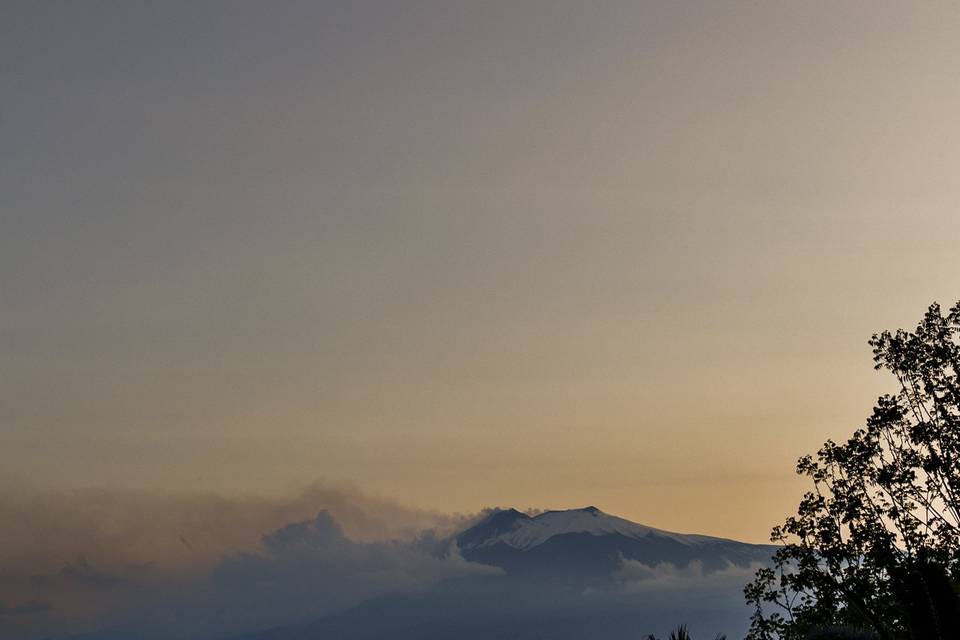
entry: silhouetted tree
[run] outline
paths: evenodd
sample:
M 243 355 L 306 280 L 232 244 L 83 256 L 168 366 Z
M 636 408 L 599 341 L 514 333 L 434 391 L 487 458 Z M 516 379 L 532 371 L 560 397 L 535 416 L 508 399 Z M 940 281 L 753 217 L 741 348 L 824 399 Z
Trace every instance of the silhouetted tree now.
M 676 630 L 670 632 L 668 640 L 693 640 L 687 629 L 686 625 L 679 625 Z M 718 634 L 714 640 L 726 640 L 726 636 L 722 634 Z M 658 640 L 655 635 L 649 634 L 645 640 Z
M 675 631 L 671 631 L 669 636 L 669 640 L 692 640 L 687 630 L 686 625 L 680 625 Z
M 891 371 L 899 383 L 899 393 L 880 397 L 870 419 L 842 445 L 829 440 L 814 456 L 805 456 L 798 461 L 797 472 L 810 478 L 814 486 L 799 503 L 798 512 L 772 531 L 771 540 L 782 544 L 771 567 L 758 570 L 754 581 L 745 588 L 746 599 L 754 608 L 749 640 L 873 637 L 885 640 L 957 640 L 960 636 L 960 598 L 956 595 L 960 567 L 960 333 L 960 306 L 958 302 L 945 316 L 934 303 L 914 331 L 883 332 L 871 338 L 876 368 Z

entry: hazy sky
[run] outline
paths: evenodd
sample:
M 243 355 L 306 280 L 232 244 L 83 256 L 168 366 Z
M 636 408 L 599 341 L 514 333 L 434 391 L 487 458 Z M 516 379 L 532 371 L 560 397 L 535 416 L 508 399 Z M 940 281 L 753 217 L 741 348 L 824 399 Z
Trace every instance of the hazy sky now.
M 280 494 L 309 481 L 345 482 L 419 506 L 468 512 L 487 505 L 561 507 L 591 505 L 655 526 L 759 540 L 794 507 L 801 485 L 791 474 L 796 457 L 859 426 L 891 379 L 873 371 L 867 340 L 873 331 L 914 324 L 929 302 L 960 299 L 960 8 L 953 3 L 805 2 L 436 2 L 3 2 L 0 17 L 0 481 L 9 487 L 100 487 Z

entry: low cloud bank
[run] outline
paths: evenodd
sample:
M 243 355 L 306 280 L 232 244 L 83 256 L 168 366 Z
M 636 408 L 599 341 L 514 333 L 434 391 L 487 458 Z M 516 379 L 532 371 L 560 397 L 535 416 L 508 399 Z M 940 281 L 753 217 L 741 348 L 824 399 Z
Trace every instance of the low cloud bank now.
M 431 534 L 413 539 L 375 542 L 358 542 L 348 538 L 331 515 L 324 510 L 312 520 L 293 523 L 264 536 L 262 549 L 257 552 L 237 554 L 226 558 L 214 571 L 199 598 L 193 598 L 189 606 L 196 608 L 199 615 L 188 623 L 192 630 L 208 628 L 219 632 L 294 623 L 346 608 L 382 594 L 416 591 L 450 578 L 500 574 L 499 569 L 466 562 L 451 545 L 444 554 L 435 554 L 436 539 Z M 223 611 L 229 611 L 230 629 L 225 624 Z M 211 619 L 208 612 L 216 610 L 219 614 Z
M 222 554 L 257 548 L 261 534 L 292 522 L 311 518 L 323 509 L 329 512 L 352 539 L 366 541 L 408 538 L 426 529 L 451 530 L 469 518 L 407 507 L 397 502 L 348 488 L 315 484 L 287 498 L 230 498 L 212 494 L 166 494 L 157 492 L 110 490 L 86 490 L 71 492 L 40 492 L 17 495 L 0 494 L 0 568 L 3 572 L 37 574 L 56 572 L 66 563 L 83 556 L 93 565 L 111 571 L 148 563 L 166 572 L 209 568 Z
M 125 624 L 135 616 L 146 616 L 163 628 L 172 628 L 176 619 L 206 625 L 203 607 L 233 610 L 237 619 L 274 621 L 267 611 L 315 613 L 346 605 L 385 589 L 408 587 L 444 577 L 468 564 L 454 556 L 441 561 L 422 546 L 471 521 L 471 516 L 450 515 L 407 507 L 395 501 L 344 488 L 316 484 L 289 498 L 228 498 L 211 494 L 174 495 L 140 491 L 93 490 L 0 496 L 0 622 L 0 637 L 30 638 L 107 624 Z M 297 588 L 313 590 L 309 604 Z M 331 588 L 334 575 L 339 588 Z
M 658 563 L 651 566 L 631 559 L 622 559 L 621 567 L 614 577 L 622 587 L 629 589 L 660 589 L 666 587 L 694 584 L 703 585 L 723 585 L 731 583 L 746 584 L 763 564 L 758 563 L 747 567 L 730 564 L 725 569 L 706 571 L 701 561 L 693 561 L 683 567 L 678 567 L 670 563 Z

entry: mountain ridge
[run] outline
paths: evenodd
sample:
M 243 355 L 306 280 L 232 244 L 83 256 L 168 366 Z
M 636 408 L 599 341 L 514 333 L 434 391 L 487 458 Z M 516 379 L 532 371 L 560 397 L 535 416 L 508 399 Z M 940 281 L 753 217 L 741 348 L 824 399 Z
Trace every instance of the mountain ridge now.
M 694 545 L 719 541 L 743 544 L 750 544 L 730 539 L 707 535 L 678 533 L 645 525 L 606 513 L 594 506 L 560 510 L 550 510 L 531 515 L 513 508 L 495 509 L 486 517 L 457 536 L 458 545 L 462 548 L 471 548 L 501 541 L 515 548 L 527 550 L 540 545 L 556 535 L 567 533 L 589 533 L 596 535 L 619 533 L 627 537 L 640 538 L 653 534 L 673 539 L 683 544 Z M 477 541 L 479 530 L 489 529 L 487 538 Z
M 698 562 L 702 571 L 710 572 L 732 567 L 745 567 L 768 561 L 775 546 L 757 545 L 723 538 L 694 534 L 682 534 L 655 528 L 608 514 L 593 506 L 575 509 L 546 511 L 533 516 L 513 508 L 496 509 L 472 526 L 454 536 L 454 542 L 464 559 L 498 567 L 510 573 L 551 573 L 556 575 L 593 576 L 611 575 L 621 568 L 625 561 L 633 561 L 652 566 L 666 563 L 682 569 Z

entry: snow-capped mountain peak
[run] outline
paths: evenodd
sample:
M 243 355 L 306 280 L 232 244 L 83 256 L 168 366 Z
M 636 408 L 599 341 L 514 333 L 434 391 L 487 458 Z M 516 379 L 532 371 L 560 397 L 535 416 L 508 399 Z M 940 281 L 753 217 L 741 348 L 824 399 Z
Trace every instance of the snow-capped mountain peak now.
M 709 537 L 678 534 L 660 530 L 607 514 L 595 507 L 590 506 L 584 508 L 544 512 L 532 517 L 514 509 L 498 510 L 460 536 L 457 542 L 462 549 L 477 549 L 501 543 L 519 550 L 530 550 L 559 535 L 568 534 L 589 534 L 595 536 L 618 535 L 634 539 L 642 539 L 652 534 L 668 538 L 685 545 L 697 545 Z

